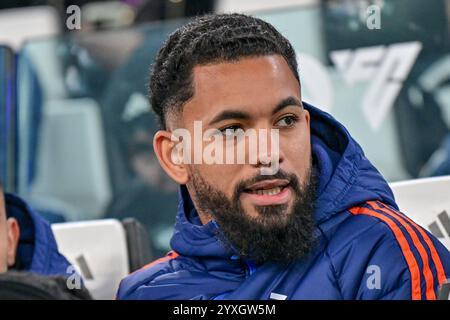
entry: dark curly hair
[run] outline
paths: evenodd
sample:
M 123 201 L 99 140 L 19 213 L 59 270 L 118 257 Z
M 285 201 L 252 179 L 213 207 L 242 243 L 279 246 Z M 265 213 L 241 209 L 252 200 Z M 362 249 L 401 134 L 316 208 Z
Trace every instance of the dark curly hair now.
M 244 57 L 278 54 L 284 57 L 297 80 L 299 80 L 295 51 L 289 41 L 284 37 L 270 24 L 260 19 L 242 14 L 212 14 L 199 17 L 181 27 L 171 34 L 160 50 L 153 65 L 149 91 L 151 105 L 158 118 L 161 128 L 165 130 L 167 117 L 169 113 L 179 114 L 184 104 L 194 95 L 192 83 L 192 71 L 194 66 L 227 61 L 235 61 Z

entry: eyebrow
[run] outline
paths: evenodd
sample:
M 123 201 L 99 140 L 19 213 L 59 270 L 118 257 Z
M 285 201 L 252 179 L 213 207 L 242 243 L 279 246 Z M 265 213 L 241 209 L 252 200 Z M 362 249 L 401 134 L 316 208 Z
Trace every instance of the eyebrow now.
M 225 110 L 217 115 L 210 121 L 209 126 L 219 122 L 232 119 L 237 120 L 247 120 L 252 117 L 247 113 L 239 110 Z M 294 97 L 291 96 L 284 99 L 278 103 L 272 111 L 272 115 L 289 106 L 296 106 L 303 107 L 301 101 Z
M 297 106 L 303 108 L 301 101 L 296 98 L 292 96 L 291 96 L 284 99 L 280 102 L 277 105 L 272 112 L 272 116 L 273 115 L 285 108 L 289 106 Z
M 240 111 L 228 110 L 226 110 L 220 113 L 211 120 L 209 124 L 212 125 L 219 122 L 226 120 L 235 119 L 246 120 L 250 119 L 250 115 L 247 113 Z

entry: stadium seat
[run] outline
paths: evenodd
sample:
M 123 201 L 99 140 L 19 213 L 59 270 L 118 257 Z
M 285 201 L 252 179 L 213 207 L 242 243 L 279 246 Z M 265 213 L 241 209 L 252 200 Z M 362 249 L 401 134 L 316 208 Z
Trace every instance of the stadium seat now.
M 149 262 L 150 258 L 148 247 L 148 238 L 145 230 L 137 220 L 129 218 L 123 224 L 120 220 L 110 219 L 53 224 L 52 228 L 60 251 L 75 267 L 82 276 L 85 284 L 95 299 L 113 299 L 120 282 L 125 276 Z
M 398 205 L 401 211 L 405 213 L 414 221 L 432 233 L 450 250 L 450 176 L 442 176 L 444 177 L 427 178 L 391 183 L 390 185 L 393 191 Z
M 37 164 L 38 168 L 31 192 L 31 196 L 42 199 L 55 198 L 66 205 L 67 209 L 63 213 L 67 220 L 84 220 L 102 217 L 104 209 L 111 197 L 104 142 L 100 112 L 97 104 L 93 99 L 85 98 L 77 99 L 64 99 L 48 101 L 43 108 L 44 112 L 40 136 L 40 143 L 37 154 Z M 64 179 L 64 184 L 59 183 L 62 176 Z M 74 212 L 71 208 L 77 208 L 78 212 Z
M 151 252 L 148 233 L 144 227 L 137 219 L 133 218 L 126 218 L 122 220 L 122 224 L 126 232 L 127 240 L 127 245 L 129 256 L 129 268 L 130 272 L 134 272 L 149 262 L 153 256 L 153 252 Z
M 439 291 L 438 300 L 450 300 L 450 282 L 447 280 L 441 287 Z
M 61 25 L 57 10 L 51 6 L 33 6 L 31 7 L 17 8 L 5 10 L 1 10 L 0 15 L 0 43 L 11 46 L 16 51 L 20 50 L 23 44 L 27 41 L 38 38 L 41 38 L 60 35 L 61 29 Z

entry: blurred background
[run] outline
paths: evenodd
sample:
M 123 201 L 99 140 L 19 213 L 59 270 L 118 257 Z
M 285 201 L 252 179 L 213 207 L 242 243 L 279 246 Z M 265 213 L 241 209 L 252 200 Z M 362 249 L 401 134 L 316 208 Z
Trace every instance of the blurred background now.
M 153 255 L 160 256 L 168 250 L 177 207 L 177 188 L 160 168 L 153 152 L 152 137 L 157 128 L 147 97 L 147 84 L 150 66 L 159 48 L 170 33 L 196 15 L 211 12 L 243 12 L 263 18 L 277 27 L 292 43 L 297 50 L 304 100 L 329 112 L 344 124 L 365 150 L 367 156 L 390 182 L 416 178 L 450 174 L 450 0 L 176 0 L 70 1 L 55 0 L 25 1 L 2 0 L 0 5 L 0 177 L 9 191 L 18 193 L 52 223 L 93 219 L 135 217 L 146 226 Z

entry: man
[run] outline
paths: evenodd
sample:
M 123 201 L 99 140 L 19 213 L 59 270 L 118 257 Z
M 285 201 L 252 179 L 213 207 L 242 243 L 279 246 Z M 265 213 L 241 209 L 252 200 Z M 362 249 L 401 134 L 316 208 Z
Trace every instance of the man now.
M 11 194 L 4 194 L 2 186 L 0 184 L 0 273 L 5 272 L 10 269 L 21 271 L 26 271 L 37 274 L 46 276 L 53 275 L 59 275 L 67 277 L 71 276 L 73 272 L 68 261 L 58 251 L 56 242 L 49 224 L 29 208 L 28 205 L 19 198 Z
M 153 70 L 150 86 L 152 107 L 159 119 L 162 129 L 154 136 L 154 149 L 165 172 L 180 185 L 180 203 L 170 253 L 124 279 L 118 290 L 118 299 L 435 299 L 438 288 L 450 274 L 450 254 L 435 238 L 400 212 L 388 185 L 344 127 L 329 115 L 302 101 L 295 53 L 290 43 L 269 24 L 256 18 L 237 14 L 204 16 L 193 21 L 173 33 L 158 54 Z M 254 154 L 247 151 L 244 163 L 236 161 L 232 164 L 206 161 L 187 161 L 197 149 L 181 148 L 173 133 L 182 128 L 195 137 L 198 123 L 216 138 L 223 134 L 227 143 L 219 143 L 214 153 L 224 154 L 242 143 L 237 132 L 260 131 L 265 136 L 270 130 L 270 148 L 258 148 L 258 161 L 253 163 L 249 160 Z M 206 138 L 199 147 L 210 147 Z M 231 135 L 233 144 L 227 145 Z
M 0 274 L 0 300 L 91 300 L 92 298 L 87 289 L 83 287 L 78 290 L 71 289 L 67 284 L 67 279 L 63 276 L 45 276 L 33 273 L 20 271 L 10 271 Z

